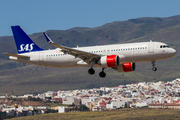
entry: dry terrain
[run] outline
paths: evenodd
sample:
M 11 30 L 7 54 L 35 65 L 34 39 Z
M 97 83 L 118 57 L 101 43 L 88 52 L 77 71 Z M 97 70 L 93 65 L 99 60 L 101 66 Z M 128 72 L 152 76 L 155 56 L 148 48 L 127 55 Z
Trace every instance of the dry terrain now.
M 16 118 L 10 119 L 13 120 L 25 120 L 23 119 L 30 120 L 179 120 L 180 118 L 180 110 L 178 109 L 158 109 L 140 108 L 129 108 L 127 109 L 122 109 L 109 111 L 95 112 L 89 112 L 65 113 L 52 113 L 40 115 L 23 117 Z

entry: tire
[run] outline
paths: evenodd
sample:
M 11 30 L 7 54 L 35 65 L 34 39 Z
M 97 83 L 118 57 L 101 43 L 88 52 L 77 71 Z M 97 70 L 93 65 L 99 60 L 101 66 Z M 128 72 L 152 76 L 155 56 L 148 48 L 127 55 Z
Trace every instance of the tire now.
M 93 75 L 95 72 L 96 71 L 92 68 L 91 67 L 88 71 L 89 74 Z
M 152 68 L 153 71 L 157 71 L 157 68 L 155 67 Z
M 106 73 L 104 72 L 100 72 L 99 75 L 100 77 L 104 78 L 106 75 Z

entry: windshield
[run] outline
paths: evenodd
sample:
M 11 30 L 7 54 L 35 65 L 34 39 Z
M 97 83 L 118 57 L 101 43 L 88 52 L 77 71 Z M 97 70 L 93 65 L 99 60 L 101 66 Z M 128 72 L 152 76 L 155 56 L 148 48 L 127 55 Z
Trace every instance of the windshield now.
M 161 45 L 160 48 L 171 48 L 167 45 Z

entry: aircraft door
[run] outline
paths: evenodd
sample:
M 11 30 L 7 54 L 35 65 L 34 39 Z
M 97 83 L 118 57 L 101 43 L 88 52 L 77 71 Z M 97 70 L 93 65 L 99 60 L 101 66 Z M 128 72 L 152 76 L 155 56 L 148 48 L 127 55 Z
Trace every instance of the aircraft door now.
M 44 62 L 44 52 L 39 52 L 39 62 Z
M 149 45 L 149 53 L 154 53 L 154 43 L 150 42 Z
M 103 50 L 103 54 L 106 55 L 106 50 Z

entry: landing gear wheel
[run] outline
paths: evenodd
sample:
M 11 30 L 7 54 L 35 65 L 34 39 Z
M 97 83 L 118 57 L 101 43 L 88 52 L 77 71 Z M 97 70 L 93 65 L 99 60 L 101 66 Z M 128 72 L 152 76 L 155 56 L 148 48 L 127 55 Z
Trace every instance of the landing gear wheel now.
M 89 74 L 93 75 L 95 72 L 96 71 L 92 68 L 91 67 L 88 71 Z
M 99 73 L 99 76 L 103 78 L 106 76 L 106 73 L 102 71 L 102 72 Z
M 153 68 L 152 69 L 153 71 L 157 71 L 157 68 L 155 66 L 155 61 L 151 61 Z
M 157 71 L 157 68 L 155 67 L 152 68 L 153 71 Z

